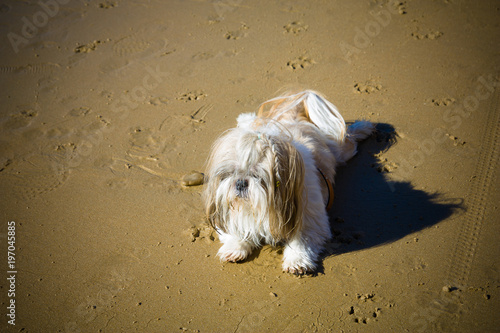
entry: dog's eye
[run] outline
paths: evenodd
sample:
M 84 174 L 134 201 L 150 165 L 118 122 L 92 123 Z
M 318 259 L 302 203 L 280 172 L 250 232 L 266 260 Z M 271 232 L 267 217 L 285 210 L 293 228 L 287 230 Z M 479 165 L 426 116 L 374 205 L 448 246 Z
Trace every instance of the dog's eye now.
M 219 182 L 224 180 L 230 177 L 230 174 L 225 172 L 221 172 L 223 173 L 218 173 L 216 177 L 217 178 Z

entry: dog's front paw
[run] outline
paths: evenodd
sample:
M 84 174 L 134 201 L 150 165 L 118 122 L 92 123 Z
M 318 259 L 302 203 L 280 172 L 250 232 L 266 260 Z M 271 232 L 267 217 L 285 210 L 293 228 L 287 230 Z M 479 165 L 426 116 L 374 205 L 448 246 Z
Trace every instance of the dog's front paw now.
M 289 273 L 297 275 L 301 275 L 314 272 L 316 269 L 316 263 L 314 259 L 308 251 L 301 251 L 289 246 L 284 250 L 283 267 L 283 271 Z
M 248 243 L 241 241 L 236 241 L 234 242 L 229 242 L 224 244 L 219 250 L 217 255 L 220 257 L 221 261 L 227 262 L 236 262 L 241 261 L 245 259 L 250 255 L 252 248 Z
M 290 273 L 296 275 L 303 275 L 309 273 L 311 273 L 315 271 L 316 267 L 315 265 L 305 261 L 299 259 L 292 262 L 288 262 L 288 261 L 283 262 L 283 271 L 287 273 Z

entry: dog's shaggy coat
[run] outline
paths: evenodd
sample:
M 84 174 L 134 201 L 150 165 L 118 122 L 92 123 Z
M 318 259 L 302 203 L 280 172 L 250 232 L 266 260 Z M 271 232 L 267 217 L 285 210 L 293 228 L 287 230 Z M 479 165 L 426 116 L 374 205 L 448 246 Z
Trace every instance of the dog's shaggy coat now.
M 252 250 L 264 243 L 284 245 L 283 270 L 297 275 L 313 271 L 317 268 L 317 261 L 326 241 L 331 237 L 326 205 L 333 194 L 328 183 L 334 180 L 336 166 L 345 162 L 356 154 L 357 142 L 372 134 L 374 126 L 368 121 L 359 121 L 348 127 L 335 106 L 316 92 L 308 90 L 299 93 L 283 95 L 263 103 L 257 113 L 240 114 L 237 127 L 226 132 L 214 143 L 208 162 L 204 195 L 207 217 L 212 226 L 218 231 L 222 245 L 218 253 L 222 261 L 241 261 L 248 257 Z

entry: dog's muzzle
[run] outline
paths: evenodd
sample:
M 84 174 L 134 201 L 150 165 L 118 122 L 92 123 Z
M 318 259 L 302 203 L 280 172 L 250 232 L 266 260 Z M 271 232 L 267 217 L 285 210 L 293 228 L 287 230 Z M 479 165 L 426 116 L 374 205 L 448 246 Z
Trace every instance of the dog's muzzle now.
M 236 181 L 235 187 L 236 191 L 236 195 L 241 198 L 246 198 L 248 194 L 248 180 L 242 179 L 240 179 Z

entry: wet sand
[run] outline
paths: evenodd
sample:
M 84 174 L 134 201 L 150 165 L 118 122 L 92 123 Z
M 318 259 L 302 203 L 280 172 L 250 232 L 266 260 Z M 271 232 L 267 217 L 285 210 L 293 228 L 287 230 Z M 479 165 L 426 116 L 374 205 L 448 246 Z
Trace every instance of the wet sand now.
M 2 84 L 0 120 L 0 202 L 2 276 L 15 276 L 15 283 L 1 282 L 2 332 L 415 332 L 496 332 L 500 326 L 499 172 L 500 6 L 498 1 L 437 0 L 431 1 L 258 1 L 234 0 L 208 1 L 62 1 L 5 1 L 0 3 L 1 31 L 0 73 Z M 202 186 L 183 187 L 181 178 L 193 170 L 203 172 L 210 145 L 223 131 L 234 126 L 238 113 L 255 111 L 261 103 L 284 89 L 298 87 L 318 90 L 337 106 L 348 122 L 363 118 L 377 123 L 378 133 L 360 145 L 358 155 L 337 172 L 334 207 L 329 212 L 333 235 L 316 276 L 295 277 L 281 272 L 282 249 L 265 246 L 242 264 L 228 264 L 218 261 L 218 237 L 206 224 L 201 201 Z M 15 261 L 8 259 L 10 220 L 15 223 Z M 10 303 L 15 300 L 15 326 L 9 323 Z

